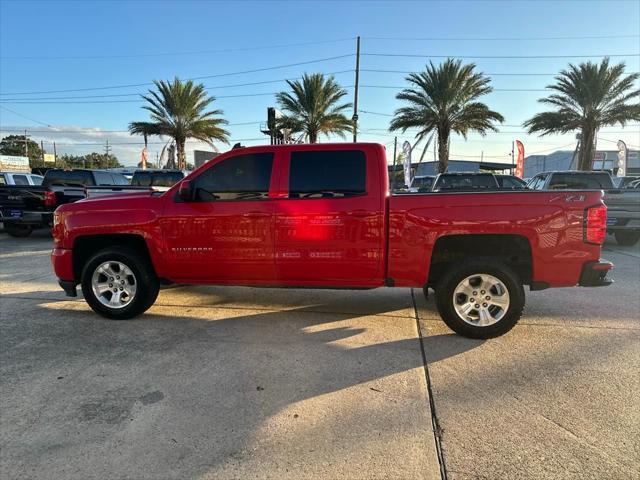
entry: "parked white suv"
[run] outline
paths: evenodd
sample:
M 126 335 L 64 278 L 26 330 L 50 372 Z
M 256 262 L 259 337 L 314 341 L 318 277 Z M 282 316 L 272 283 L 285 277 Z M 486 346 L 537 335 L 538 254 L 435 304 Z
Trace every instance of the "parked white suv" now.
M 41 185 L 43 180 L 43 176 L 38 175 L 30 173 L 18 172 L 0 172 L 0 185 L 37 186 Z

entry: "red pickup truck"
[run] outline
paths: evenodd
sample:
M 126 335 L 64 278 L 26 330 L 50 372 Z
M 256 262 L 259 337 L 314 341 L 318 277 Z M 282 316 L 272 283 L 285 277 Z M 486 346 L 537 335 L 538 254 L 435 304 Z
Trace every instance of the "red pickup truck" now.
M 344 144 L 262 146 L 232 150 L 203 165 L 166 192 L 145 192 L 83 200 L 57 208 L 54 215 L 52 262 L 61 287 L 72 297 L 80 283 L 85 299 L 94 311 L 111 319 L 128 319 L 143 313 L 154 303 L 161 283 L 343 288 L 414 287 L 434 289 L 440 315 L 453 330 L 468 337 L 487 338 L 503 334 L 515 325 L 524 308 L 524 284 L 535 290 L 553 287 L 609 285 L 607 273 L 613 266 L 599 257 L 606 232 L 606 211 L 600 191 L 520 191 L 460 192 L 390 195 L 385 147 L 370 143 Z

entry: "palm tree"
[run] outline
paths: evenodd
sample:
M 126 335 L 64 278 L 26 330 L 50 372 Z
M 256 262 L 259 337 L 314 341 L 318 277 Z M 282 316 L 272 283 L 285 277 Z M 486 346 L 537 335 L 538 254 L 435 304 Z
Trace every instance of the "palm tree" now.
M 541 132 L 541 136 L 549 134 L 563 134 L 573 131 L 580 131 L 579 157 L 578 169 L 590 171 L 594 156 L 597 131 L 602 127 L 617 124 L 624 126 L 627 122 L 640 120 L 640 104 L 637 102 L 627 103 L 640 95 L 640 89 L 634 89 L 634 83 L 640 76 L 636 73 L 624 76 L 625 62 L 610 66 L 608 58 L 604 58 L 599 65 L 591 62 L 583 63 L 577 66 L 570 64 L 568 70 L 563 70 L 555 77 L 556 83 L 546 87 L 557 92 L 538 101 L 553 106 L 555 110 L 538 113 L 523 124 L 530 133 Z
M 418 128 L 417 142 L 433 131 L 437 132 L 439 164 L 439 173 L 445 172 L 448 166 L 450 133 L 452 132 L 462 135 L 465 140 L 469 132 L 474 131 L 484 136 L 489 131 L 498 131 L 493 122 L 503 122 L 504 118 L 500 113 L 490 110 L 486 104 L 477 101 L 478 98 L 491 92 L 490 79 L 481 73 L 476 73 L 474 64 L 462 64 L 461 60 L 448 59 L 436 67 L 431 61 L 425 71 L 408 75 L 405 79 L 412 85 L 402 91 L 395 97 L 410 104 L 396 110 L 390 125 L 390 131 L 399 130 L 405 133 L 408 128 Z
M 353 124 L 342 112 L 352 107 L 351 103 L 340 103 L 342 98 L 349 93 L 335 81 L 333 76 L 326 77 L 321 73 L 315 74 L 304 74 L 301 81 L 286 81 L 292 92 L 280 92 L 276 94 L 276 99 L 285 116 L 279 120 L 279 127 L 290 129 L 292 133 L 303 133 L 310 143 L 317 143 L 320 134 L 328 135 L 335 134 L 343 138 L 346 132 L 352 132 Z
M 203 84 L 195 84 L 190 80 L 183 82 L 177 77 L 172 81 L 154 81 L 157 91 L 149 90 L 149 94 L 141 97 L 148 103 L 142 107 L 150 112 L 151 122 L 132 122 L 129 126 L 130 134 L 144 134 L 146 143 L 146 136 L 151 135 L 171 136 L 175 141 L 177 151 L 178 167 L 183 170 L 186 166 L 185 143 L 188 138 L 194 138 L 213 146 L 214 139 L 228 144 L 228 132 L 221 127 L 229 122 L 219 116 L 224 113 L 220 110 L 205 110 L 216 99 L 208 96 Z

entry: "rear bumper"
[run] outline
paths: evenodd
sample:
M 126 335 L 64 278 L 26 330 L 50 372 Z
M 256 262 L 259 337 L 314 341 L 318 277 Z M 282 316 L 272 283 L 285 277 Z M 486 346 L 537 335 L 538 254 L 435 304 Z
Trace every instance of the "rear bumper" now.
M 20 216 L 12 216 L 10 211 L 3 211 L 0 217 L 0 223 L 7 225 L 32 226 L 33 227 L 50 227 L 53 223 L 53 212 L 44 212 L 22 211 Z
M 579 286 L 590 287 L 596 287 L 607 286 L 613 283 L 612 279 L 607 278 L 607 273 L 614 268 L 612 263 L 605 260 L 598 261 L 587 262 L 583 267 L 579 282 Z

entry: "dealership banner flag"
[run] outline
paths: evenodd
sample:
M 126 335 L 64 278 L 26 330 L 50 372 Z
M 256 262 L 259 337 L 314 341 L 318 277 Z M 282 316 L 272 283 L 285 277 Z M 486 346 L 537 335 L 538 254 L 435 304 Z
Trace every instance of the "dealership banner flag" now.
M 144 170 L 147 168 L 148 156 L 148 152 L 147 147 L 144 147 L 141 153 L 141 160 L 140 164 L 142 169 Z
M 617 141 L 618 151 L 618 164 L 617 177 L 624 177 L 627 169 L 627 147 L 625 143 L 621 140 Z
M 524 146 L 522 142 L 518 140 L 515 141 L 518 153 L 517 158 L 515 172 L 515 176 L 522 179 L 524 176 Z
M 407 187 L 410 187 L 412 182 L 411 173 L 411 152 L 412 150 L 411 145 L 408 141 L 404 141 L 402 148 L 403 152 L 404 168 L 404 182 Z

